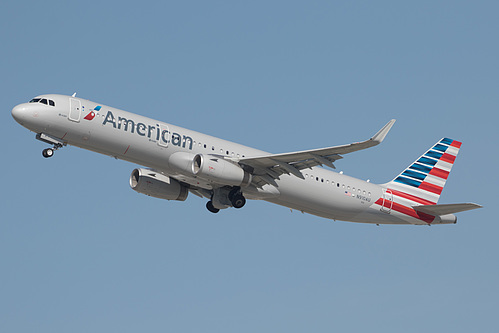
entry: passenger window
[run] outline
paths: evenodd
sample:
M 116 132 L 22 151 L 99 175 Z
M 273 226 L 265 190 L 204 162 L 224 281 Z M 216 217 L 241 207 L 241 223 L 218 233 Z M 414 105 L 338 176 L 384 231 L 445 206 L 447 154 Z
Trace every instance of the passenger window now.
M 53 100 L 49 100 L 49 105 L 51 106 L 55 106 L 55 102 Z
M 39 102 L 46 105 L 48 104 L 47 99 L 43 99 Z
M 338 189 L 340 186 L 340 184 L 338 182 L 337 185 Z

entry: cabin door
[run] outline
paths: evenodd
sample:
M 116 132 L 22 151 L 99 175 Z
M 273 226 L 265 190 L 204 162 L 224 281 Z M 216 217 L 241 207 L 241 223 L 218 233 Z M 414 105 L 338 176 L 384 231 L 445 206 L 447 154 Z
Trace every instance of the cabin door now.
M 70 98 L 70 109 L 68 119 L 75 122 L 79 122 L 81 117 L 81 103 L 79 100 Z

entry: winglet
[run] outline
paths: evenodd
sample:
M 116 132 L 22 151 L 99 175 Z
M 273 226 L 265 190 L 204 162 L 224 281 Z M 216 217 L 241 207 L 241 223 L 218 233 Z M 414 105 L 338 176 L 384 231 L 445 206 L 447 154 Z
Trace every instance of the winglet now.
M 388 133 L 395 122 L 397 120 L 393 119 L 392 119 L 380 130 L 371 138 L 371 141 L 375 141 L 377 145 L 378 144 L 382 142 Z

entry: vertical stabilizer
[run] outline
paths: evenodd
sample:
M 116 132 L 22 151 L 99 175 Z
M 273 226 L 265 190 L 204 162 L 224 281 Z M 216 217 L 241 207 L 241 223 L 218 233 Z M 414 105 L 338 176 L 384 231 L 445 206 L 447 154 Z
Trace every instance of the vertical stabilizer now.
M 462 143 L 448 138 L 443 138 L 393 180 L 385 185 L 397 196 L 402 197 L 417 204 L 428 205 L 433 205 L 437 203 L 444 187 Z

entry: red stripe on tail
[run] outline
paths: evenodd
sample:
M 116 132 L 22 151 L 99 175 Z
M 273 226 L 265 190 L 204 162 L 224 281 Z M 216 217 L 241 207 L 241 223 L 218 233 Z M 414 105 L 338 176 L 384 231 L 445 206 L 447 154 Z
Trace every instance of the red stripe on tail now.
M 384 200 L 381 198 L 374 203 L 389 209 L 391 205 L 391 209 L 398 212 L 409 216 L 423 221 L 429 224 L 432 223 L 435 218 L 435 216 L 434 216 L 420 212 L 417 211 L 410 207 L 405 206 L 388 200 Z
M 443 189 L 442 187 L 426 182 L 422 182 L 419 186 L 418 188 L 435 194 L 440 195 Z
M 429 174 L 443 179 L 447 179 L 449 175 L 450 172 L 434 167 L 429 173 Z
M 445 162 L 453 164 L 456 158 L 456 156 L 448 154 L 449 153 L 444 153 L 441 157 L 440 159 Z
M 424 205 L 432 205 L 436 204 L 436 203 L 419 197 L 399 191 L 391 189 L 389 189 L 392 193 L 393 195 L 410 200 Z

